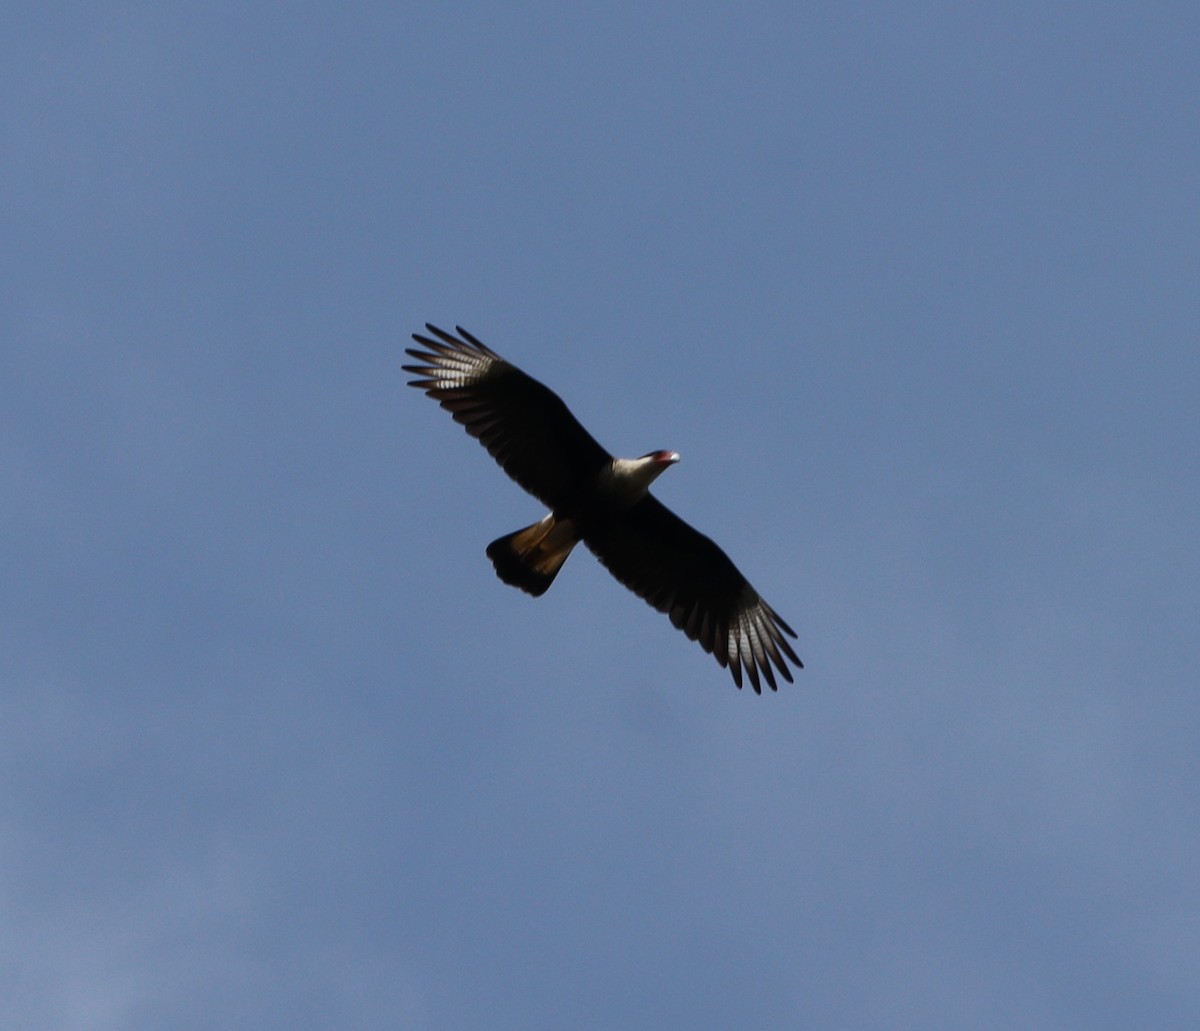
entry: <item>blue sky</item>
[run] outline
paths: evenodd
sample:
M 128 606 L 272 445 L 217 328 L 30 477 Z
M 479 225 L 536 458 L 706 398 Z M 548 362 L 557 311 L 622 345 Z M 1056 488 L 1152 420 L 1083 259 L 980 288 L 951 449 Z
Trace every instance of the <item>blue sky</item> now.
M 0 1023 L 16 1028 L 1196 1027 L 1200 1020 L 1200 699 L 1197 695 L 1200 321 L 1200 17 L 1192 4 L 121 5 L 18 4 L 1 27 L 0 468 L 4 497 L 0 629 Z M 482 549 L 542 513 L 442 411 L 405 385 L 401 350 L 424 321 L 461 325 L 559 392 L 610 451 L 680 450 L 655 494 L 725 548 L 800 637 L 797 684 L 756 698 L 580 551 L 539 602 L 498 583 Z

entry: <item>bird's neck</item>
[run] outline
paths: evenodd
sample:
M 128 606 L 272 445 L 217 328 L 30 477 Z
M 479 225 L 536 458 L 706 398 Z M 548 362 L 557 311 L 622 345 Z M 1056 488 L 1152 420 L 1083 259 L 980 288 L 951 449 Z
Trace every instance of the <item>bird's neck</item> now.
M 668 466 L 651 456 L 644 456 L 639 458 L 614 458 L 601 474 L 604 480 L 611 490 L 629 502 L 636 501 L 645 495 L 650 485 Z

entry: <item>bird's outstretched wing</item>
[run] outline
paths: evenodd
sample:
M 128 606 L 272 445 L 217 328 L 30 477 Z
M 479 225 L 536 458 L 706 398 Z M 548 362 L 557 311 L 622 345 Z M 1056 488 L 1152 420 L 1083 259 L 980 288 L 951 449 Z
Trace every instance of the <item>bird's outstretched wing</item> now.
M 427 323 L 428 336 L 413 333 L 413 339 L 428 350 L 408 349 L 406 353 L 419 360 L 422 365 L 405 365 L 403 369 L 420 377 L 409 384 L 424 390 L 465 427 L 468 433 L 479 439 L 499 464 L 517 483 L 552 509 L 566 501 L 577 485 L 590 479 L 612 457 L 584 428 L 555 393 L 496 354 L 459 326 L 456 337 Z
M 796 634 L 759 595 L 719 547 L 648 494 L 623 515 L 592 534 L 585 535 L 584 542 L 617 579 L 658 610 L 668 614 L 672 623 L 729 669 L 737 686 L 741 688 L 743 666 L 756 693 L 761 693 L 760 677 L 775 691 L 776 682 L 772 664 L 789 683 L 794 679 L 785 660 L 803 666 L 784 636 Z

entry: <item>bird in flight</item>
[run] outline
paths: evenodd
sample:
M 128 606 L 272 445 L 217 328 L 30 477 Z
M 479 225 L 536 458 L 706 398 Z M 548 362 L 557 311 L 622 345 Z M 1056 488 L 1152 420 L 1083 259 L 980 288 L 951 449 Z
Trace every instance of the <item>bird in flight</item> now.
M 614 458 L 584 428 L 555 393 L 508 362 L 459 326 L 455 336 L 427 323 L 428 335 L 412 334 L 424 350 L 406 349 L 420 364 L 401 367 L 420 378 L 409 381 L 439 403 L 483 445 L 509 476 L 551 510 L 542 520 L 492 541 L 486 552 L 501 580 L 536 597 L 545 593 L 576 544 L 582 541 L 618 581 L 641 597 L 729 669 L 739 690 L 743 685 L 743 667 L 756 694 L 763 680 L 776 691 L 775 669 L 789 682 L 794 681 L 786 660 L 803 667 L 784 635 L 797 635 L 760 596 L 720 548 L 673 513 L 649 493 L 649 485 L 681 456 L 670 450 L 653 451 L 636 458 Z

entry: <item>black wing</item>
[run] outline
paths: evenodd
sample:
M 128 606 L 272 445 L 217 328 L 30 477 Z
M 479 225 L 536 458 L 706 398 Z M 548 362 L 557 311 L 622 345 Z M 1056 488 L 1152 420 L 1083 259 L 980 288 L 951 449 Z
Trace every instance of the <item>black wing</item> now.
M 461 327 L 456 327 L 460 339 L 428 323 L 429 337 L 413 333 L 413 339 L 428 351 L 409 349 L 405 352 L 425 364 L 403 366 L 403 370 L 421 376 L 409 384 L 422 389 L 466 427 L 467 432 L 481 441 L 493 457 L 514 480 L 550 508 L 557 508 L 581 481 L 589 480 L 611 457 L 584 428 L 556 394 L 497 355 Z
M 760 675 L 774 691 L 777 687 L 771 662 L 788 682 L 794 680 L 784 657 L 801 669 L 803 665 L 783 635 L 796 636 L 793 630 L 769 607 L 719 547 L 648 494 L 625 513 L 583 538 L 586 544 L 617 579 L 661 612 L 667 613 L 674 624 L 730 670 L 737 686 L 741 688 L 743 666 L 756 693 L 761 693 Z

